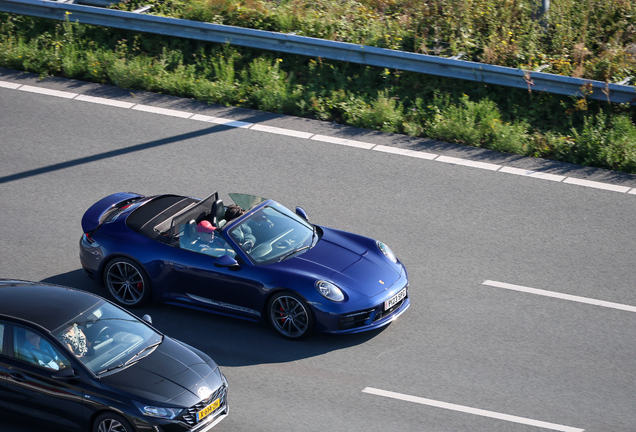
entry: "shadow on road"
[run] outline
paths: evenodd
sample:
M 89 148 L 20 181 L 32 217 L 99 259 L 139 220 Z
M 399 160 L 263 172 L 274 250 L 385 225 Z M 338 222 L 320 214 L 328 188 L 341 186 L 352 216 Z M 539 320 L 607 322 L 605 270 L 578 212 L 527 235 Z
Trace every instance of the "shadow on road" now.
M 290 341 L 282 338 L 267 324 L 257 323 L 171 305 L 152 303 L 141 308 L 129 309 L 136 316 L 151 315 L 155 327 L 162 332 L 197 348 L 208 354 L 221 366 L 244 366 L 273 363 L 282 363 L 312 357 L 362 344 L 376 336 L 386 328 L 352 335 L 316 335 L 301 341 Z M 107 290 L 85 276 L 81 269 L 48 278 L 42 281 L 81 289 L 110 299 Z

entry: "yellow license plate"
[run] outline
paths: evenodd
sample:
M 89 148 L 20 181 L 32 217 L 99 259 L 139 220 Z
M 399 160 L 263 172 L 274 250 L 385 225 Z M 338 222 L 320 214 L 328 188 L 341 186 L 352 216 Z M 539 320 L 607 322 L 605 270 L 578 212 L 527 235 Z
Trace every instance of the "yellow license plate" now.
M 200 421 L 205 417 L 217 409 L 220 405 L 220 399 L 216 399 L 216 400 L 206 407 L 197 413 L 197 421 Z

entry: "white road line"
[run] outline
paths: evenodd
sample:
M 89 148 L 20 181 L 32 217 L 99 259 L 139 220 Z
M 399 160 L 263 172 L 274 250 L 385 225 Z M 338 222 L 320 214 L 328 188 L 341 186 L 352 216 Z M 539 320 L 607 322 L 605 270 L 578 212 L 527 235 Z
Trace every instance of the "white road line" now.
M 133 107 L 136 104 L 117 100 L 98 97 L 89 96 L 85 95 L 78 95 L 75 99 L 77 100 L 111 106 L 129 109 Z
M 72 99 L 79 95 L 76 93 L 67 92 L 38 87 L 23 85 L 17 90 L 24 91 L 34 93 L 47 95 L 71 99 Z
M 536 171 L 532 171 L 488 163 L 412 150 L 403 149 L 329 136 L 322 135 L 246 122 L 179 111 L 144 105 L 138 105 L 120 101 L 81 95 L 38 87 L 17 84 L 10 82 L 0 81 L 0 88 L 12 89 L 84 101 L 154 113 L 207 122 L 232 127 L 253 129 L 259 131 L 284 135 L 359 148 L 430 160 L 488 170 L 565 183 L 634 195 L 636 195 L 636 188 L 616 185 L 568 177 Z
M 525 418 L 474 408 L 413 396 L 367 387 L 361 392 L 395 399 L 456 411 L 486 417 L 517 423 L 548 429 L 564 432 L 584 432 L 584 429 L 577 428 Z
M 17 84 L 9 82 L 0 81 L 0 88 L 17 89 L 22 86 L 20 85 L 22 84 Z
M 567 178 L 564 176 L 551 174 L 547 173 L 509 167 L 504 166 L 498 171 L 500 172 L 518 175 L 548 180 L 560 182 Z
M 172 116 L 175 117 L 183 118 L 187 119 L 193 116 L 193 113 L 163 108 L 152 106 L 138 104 L 132 107 L 133 110 L 137 110 L 152 113 Z
M 369 143 L 358 141 L 329 136 L 319 135 L 318 134 L 311 137 L 310 139 L 329 143 L 343 145 L 360 148 L 367 149 L 372 149 L 375 145 Z
M 483 169 L 495 171 L 499 170 L 503 166 L 494 164 L 476 161 L 469 160 L 458 158 L 446 156 L 440 156 L 434 160 L 438 161 L 453 164 Z
M 578 302 L 588 304 L 632 312 L 636 312 L 636 307 L 622 304 L 609 302 L 605 301 L 555 292 L 538 289 L 501 282 L 486 280 L 481 284 L 495 287 L 517 291 L 555 298 Z
M 277 134 L 296 137 L 299 138 L 308 139 L 315 134 L 293 130 L 263 125 L 258 124 L 254 124 L 250 129 L 264 132 Z
M 208 122 L 217 124 L 231 127 L 244 128 L 249 128 L 255 124 L 253 123 L 243 122 L 224 118 L 207 116 L 198 114 L 194 114 L 191 118 L 193 120 Z
M 406 149 L 387 146 L 377 145 L 371 149 L 377 151 L 406 156 L 415 157 L 432 160 L 438 157 L 440 155 L 435 154 Z
M 566 178 L 563 183 L 573 184 L 577 185 L 601 189 L 625 193 L 631 189 L 630 187 L 621 186 L 592 181 L 588 180 L 573 178 Z

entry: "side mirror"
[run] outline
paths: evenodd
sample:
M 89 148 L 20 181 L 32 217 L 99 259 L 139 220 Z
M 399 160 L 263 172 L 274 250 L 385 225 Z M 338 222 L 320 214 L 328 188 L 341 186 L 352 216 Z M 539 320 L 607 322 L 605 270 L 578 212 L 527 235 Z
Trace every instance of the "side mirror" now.
M 296 207 L 296 214 L 303 218 L 304 219 L 308 221 L 308 217 L 306 212 L 305 211 L 302 207 Z
M 72 367 L 68 366 L 56 372 L 52 375 L 52 378 L 57 379 L 63 380 L 67 379 L 71 379 L 76 377 L 76 375 Z
M 151 325 L 152 325 L 152 319 L 150 315 L 149 314 L 145 314 L 144 316 L 143 314 L 142 320 L 146 322 Z
M 230 256 L 228 255 L 223 255 L 219 257 L 213 262 L 216 267 L 237 268 L 241 267 L 240 266 L 236 260 Z

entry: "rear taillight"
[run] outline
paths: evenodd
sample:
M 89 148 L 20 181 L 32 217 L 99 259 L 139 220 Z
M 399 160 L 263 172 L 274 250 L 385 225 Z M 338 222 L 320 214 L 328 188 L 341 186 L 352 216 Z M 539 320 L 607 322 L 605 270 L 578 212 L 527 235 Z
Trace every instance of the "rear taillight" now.
M 89 233 L 85 233 L 84 236 L 86 240 L 89 244 L 91 244 L 95 242 L 91 237 Z

